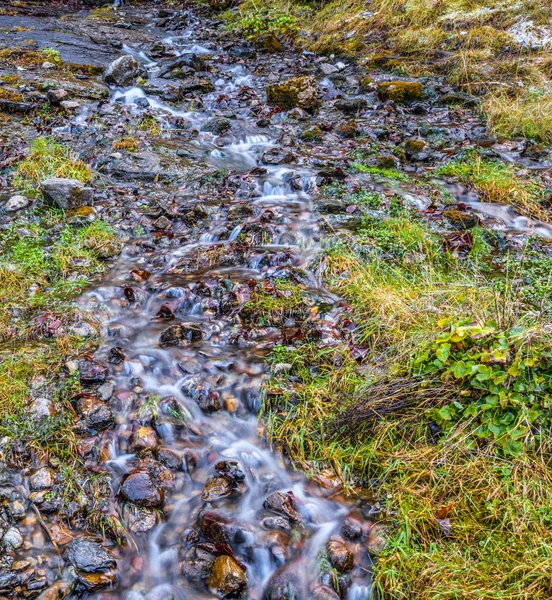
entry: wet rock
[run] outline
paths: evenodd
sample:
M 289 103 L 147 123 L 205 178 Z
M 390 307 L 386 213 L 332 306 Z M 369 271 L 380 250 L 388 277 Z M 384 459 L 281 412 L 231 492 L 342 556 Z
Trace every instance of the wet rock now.
M 157 507 L 162 505 L 164 501 L 164 491 L 158 487 L 153 480 L 150 474 L 146 472 L 135 472 L 125 477 L 120 487 L 120 493 L 123 497 L 137 506 L 146 507 Z
M 56 178 L 51 178 L 41 183 L 41 191 L 46 202 L 64 210 L 73 210 L 92 203 L 94 194 L 93 189 L 84 185 L 83 183 L 76 179 Z
M 286 164 L 292 162 L 294 157 L 292 153 L 287 150 L 282 148 L 276 147 L 265 151 L 262 156 L 262 163 L 272 165 Z
M 106 366 L 102 365 L 87 357 L 81 357 L 78 361 L 79 374 L 80 382 L 83 384 L 88 385 L 105 382 L 107 377 L 108 369 Z
M 126 180 L 149 181 L 153 181 L 161 175 L 161 159 L 156 153 L 148 151 L 129 153 L 105 164 L 104 170 L 116 177 Z
M 224 118 L 211 118 L 204 123 L 202 127 L 202 131 L 209 132 L 219 136 L 227 133 L 231 128 L 231 123 L 228 119 Z
M 26 509 L 24 504 L 19 499 L 15 499 L 8 503 L 8 513 L 11 518 L 16 520 L 20 520 L 26 517 Z
M 37 600 L 62 600 L 68 596 L 71 592 L 71 588 L 69 584 L 63 581 L 56 581 L 38 596 Z
M 302 600 L 306 595 L 306 587 L 304 579 L 304 570 L 298 565 L 287 565 L 276 572 L 270 579 L 265 589 L 263 596 L 263 600 Z
M 236 58 L 251 59 L 256 58 L 256 52 L 254 48 L 248 46 L 238 45 L 234 45 L 228 50 L 228 54 Z
M 106 404 L 97 398 L 91 395 L 85 395 L 77 401 L 77 411 L 85 420 L 87 426 L 98 431 L 105 429 L 111 426 L 114 420 L 112 411 Z
M 368 107 L 368 102 L 364 98 L 358 97 L 360 98 L 345 98 L 336 100 L 334 105 L 337 109 L 346 114 L 351 115 L 356 114 L 360 112 Z
M 64 89 L 54 89 L 52 90 L 48 90 L 47 95 L 48 101 L 53 105 L 59 105 L 61 102 L 69 99 L 69 93 Z
M 94 573 L 102 570 L 111 568 L 115 566 L 115 562 L 111 555 L 104 550 L 100 543 L 92 539 L 80 537 L 73 540 L 69 545 L 65 554 L 65 560 L 74 566 L 76 569 L 85 573 Z
M 121 87 L 126 87 L 132 85 L 136 79 L 142 72 L 142 70 L 137 60 L 133 57 L 129 55 L 124 55 L 111 63 L 104 72 L 103 78 L 106 83 L 115 85 Z
M 202 330 L 194 324 L 179 323 L 179 324 L 172 325 L 163 332 L 160 337 L 160 344 L 163 346 L 175 346 L 183 343 L 185 344 L 202 340 L 203 336 Z
M 332 588 L 322 585 L 316 587 L 309 593 L 308 600 L 340 600 L 340 596 Z
M 351 540 L 355 540 L 361 537 L 363 533 L 362 523 L 356 519 L 351 517 L 348 517 L 343 520 L 341 527 L 341 531 L 344 537 Z
M 24 542 L 23 536 L 19 530 L 15 527 L 9 527 L 5 532 L 1 539 L 2 543 L 6 549 L 10 549 L 16 550 L 22 547 Z
M 215 86 L 209 79 L 205 78 L 198 77 L 194 77 L 184 82 L 183 83 L 181 88 L 184 95 L 193 94 L 191 93 L 206 94 L 215 91 Z
M 182 461 L 180 457 L 177 453 L 172 450 L 168 448 L 158 448 L 157 453 L 157 457 L 159 461 L 167 467 L 173 470 L 177 470 L 181 468 Z
M 195 72 L 208 71 L 208 66 L 203 58 L 193 53 L 187 53 L 164 64 L 159 73 L 160 77 L 165 77 L 170 76 L 171 73 L 178 69 L 188 68 Z
M 385 82 L 379 82 L 377 90 L 379 98 L 383 100 L 392 100 L 399 103 L 420 100 L 423 94 L 423 88 L 421 82 L 401 81 L 389 81 Z
M 158 443 L 157 436 L 155 430 L 148 426 L 142 426 L 136 431 L 132 435 L 130 446 L 133 452 L 152 451 L 157 447 Z
M 285 516 L 293 523 L 299 522 L 301 518 L 294 505 L 293 496 L 290 491 L 284 494 L 280 492 L 276 492 L 267 497 L 264 503 L 264 508 L 268 509 Z
M 47 489 L 51 488 L 54 484 L 54 475 L 51 469 L 47 467 L 43 467 L 34 473 L 29 479 L 29 485 L 31 489 L 35 491 Z
M 157 516 L 155 510 L 136 506 L 132 504 L 127 504 L 124 509 L 124 517 L 128 523 L 130 530 L 134 533 L 145 533 L 154 528 L 157 522 Z
M 208 578 L 212 571 L 215 561 L 215 557 L 216 547 L 212 544 L 199 544 L 194 546 L 187 552 L 185 560 L 182 566 L 182 574 L 190 581 L 200 581 Z
M 268 529 L 278 529 L 287 532 L 291 530 L 291 524 L 288 518 L 283 516 L 277 516 L 275 517 L 268 517 L 263 520 L 263 526 Z
M 228 496 L 233 490 L 232 480 L 228 477 L 224 476 L 215 476 L 208 480 L 202 494 L 202 500 L 205 502 L 213 502 L 221 498 Z
M 321 104 L 320 94 L 315 77 L 303 77 L 292 78 L 286 82 L 268 85 L 266 90 L 267 94 L 267 103 L 288 110 L 298 107 L 308 112 L 314 112 Z
M 210 588 L 216 591 L 219 596 L 223 597 L 240 592 L 247 584 L 247 580 L 244 571 L 232 557 L 224 555 L 217 558 L 214 563 L 212 572 L 207 581 Z
M 222 410 L 222 404 L 220 400 L 220 394 L 215 391 L 211 391 L 204 394 L 199 397 L 198 404 L 202 411 L 207 413 L 211 413 L 216 412 Z
M 228 544 L 232 533 L 230 528 L 219 515 L 213 512 L 205 512 L 201 522 L 201 530 L 205 536 L 217 544 Z
M 216 464 L 215 468 L 219 473 L 223 474 L 231 479 L 235 483 L 242 483 L 245 479 L 245 474 L 242 470 L 238 462 L 230 460 L 221 461 Z
M 90 593 L 111 585 L 117 580 L 115 574 L 108 572 L 97 572 L 91 573 L 79 572 L 77 581 L 76 590 L 78 592 L 86 592 Z
M 0 574 L 0 591 L 12 592 L 18 583 L 18 578 L 16 574 L 12 572 L 5 572 Z
M 29 205 L 30 200 L 24 196 L 20 195 L 15 195 L 8 200 L 4 206 L 4 209 L 8 212 L 15 212 L 21 210 Z
M 354 566 L 354 556 L 345 543 L 341 540 L 330 540 L 325 547 L 331 564 L 339 571 L 343 573 L 351 570 Z

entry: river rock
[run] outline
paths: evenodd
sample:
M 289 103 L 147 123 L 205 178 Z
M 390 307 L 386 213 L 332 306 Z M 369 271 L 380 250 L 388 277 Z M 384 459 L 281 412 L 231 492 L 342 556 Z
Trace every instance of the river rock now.
M 335 592 L 332 588 L 324 585 L 320 585 L 313 588 L 310 592 L 308 596 L 308 600 L 340 600 L 339 594 Z
M 292 162 L 294 157 L 292 153 L 288 150 L 279 147 L 275 147 L 265 151 L 262 156 L 262 163 L 272 165 L 286 164 Z
M 250 59 L 254 59 L 256 57 L 256 53 L 255 49 L 249 46 L 239 45 L 234 45 L 228 50 L 228 54 L 236 58 Z
M 37 600 L 62 600 L 68 596 L 71 592 L 71 588 L 69 584 L 63 581 L 56 581 L 38 596 Z
M 193 323 L 181 323 L 170 326 L 160 335 L 160 342 L 161 346 L 174 346 L 183 344 L 187 344 L 192 342 L 201 341 L 203 334 L 201 329 Z
M 120 487 L 120 493 L 123 497 L 137 506 L 146 507 L 157 507 L 162 505 L 164 501 L 164 491 L 158 487 L 153 480 L 150 474 L 146 472 L 135 472 L 125 477 Z
M 108 428 L 113 424 L 114 419 L 111 409 L 103 402 L 97 398 L 91 395 L 85 395 L 77 401 L 77 411 L 85 420 L 87 426 L 98 431 Z
M 216 135 L 223 135 L 227 133 L 231 128 L 231 123 L 228 119 L 224 118 L 215 117 L 208 120 L 204 123 L 202 127 L 202 131 L 210 132 Z
M 151 451 L 157 447 L 158 443 L 156 432 L 152 427 L 146 426 L 142 426 L 133 433 L 130 444 L 132 452 L 138 452 L 150 450 Z
M 300 516 L 294 506 L 293 497 L 290 491 L 285 494 L 280 492 L 276 492 L 267 497 L 264 503 L 265 508 L 286 516 L 291 522 L 295 523 L 301 520 Z
M 8 200 L 4 206 L 4 209 L 8 212 L 15 212 L 21 210 L 29 205 L 29 199 L 24 196 L 20 195 L 14 195 Z
M 2 538 L 2 543 L 6 549 L 10 549 L 16 550 L 22 547 L 24 542 L 23 537 L 20 531 L 15 527 L 9 527 L 5 532 Z
M 34 473 L 29 479 L 29 485 L 31 489 L 35 491 L 40 490 L 48 489 L 52 487 L 54 483 L 54 477 L 53 473 L 51 469 L 47 467 L 43 467 Z
M 233 491 L 232 482 L 229 477 L 221 476 L 213 477 L 208 480 L 202 493 L 202 500 L 205 502 L 213 502 L 221 498 L 228 496 Z
M 241 566 L 230 556 L 224 555 L 216 558 L 211 575 L 207 581 L 209 587 L 215 590 L 219 596 L 223 597 L 240 592 L 247 584 L 245 573 Z
M 187 53 L 164 64 L 159 73 L 160 77 L 170 76 L 171 72 L 180 69 L 186 68 L 190 69 L 194 72 L 208 71 L 208 67 L 204 59 L 193 53 Z
M 345 98 L 337 100 L 334 105 L 337 109 L 346 114 L 352 115 L 360 112 L 368 107 L 368 102 L 364 98 L 358 97 L 360 98 Z
M 343 521 L 341 527 L 341 532 L 345 538 L 352 540 L 356 540 L 362 536 L 363 532 L 362 524 L 359 520 L 352 517 L 346 517 Z
M 354 563 L 354 556 L 345 543 L 341 540 L 330 540 L 325 547 L 331 564 L 339 571 L 343 573 L 352 570 Z
M 80 537 L 73 540 L 69 545 L 65 555 L 65 560 L 74 566 L 76 569 L 85 573 L 94 573 L 101 570 L 108 569 L 115 566 L 115 562 L 111 555 L 104 550 L 100 543 L 92 539 Z
M 182 573 L 188 580 L 197 582 L 208 578 L 213 570 L 215 559 L 216 548 L 214 544 L 199 544 L 194 546 L 187 552 L 186 557 L 182 565 Z
M 304 569 L 299 568 L 299 565 L 291 564 L 283 567 L 272 576 L 266 586 L 263 596 L 263 600 L 304 600 L 306 593 L 306 587 L 304 579 Z
M 321 105 L 320 93 L 315 78 L 308 76 L 304 76 L 291 79 L 285 82 L 268 85 L 266 89 L 268 104 L 278 106 L 286 110 L 289 110 L 297 107 L 312 113 Z
M 96 362 L 88 357 L 81 357 L 78 362 L 80 383 L 87 385 L 100 383 L 104 383 L 107 377 L 108 369 L 107 367 Z
M 51 178 L 41 182 L 41 191 L 46 202 L 64 210 L 73 210 L 85 205 L 90 205 L 93 200 L 94 193 L 92 188 L 86 186 L 77 179 L 55 178 Z
M 132 85 L 142 70 L 137 60 L 132 56 L 128 55 L 124 55 L 112 62 L 105 71 L 103 77 L 106 83 L 122 87 L 126 87 Z

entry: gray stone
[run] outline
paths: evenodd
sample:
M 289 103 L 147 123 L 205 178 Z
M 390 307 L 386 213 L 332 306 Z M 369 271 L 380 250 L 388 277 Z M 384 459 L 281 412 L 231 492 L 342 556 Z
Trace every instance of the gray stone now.
M 122 87 L 131 86 L 135 80 L 141 72 L 140 66 L 137 60 L 133 57 L 129 55 L 124 55 L 111 63 L 104 73 L 104 79 L 106 83 Z
M 42 194 L 47 202 L 64 210 L 72 210 L 91 203 L 93 199 L 93 189 L 84 185 L 84 184 L 76 179 L 55 178 L 51 178 L 42 182 L 41 187 Z
M 65 559 L 77 569 L 86 573 L 92 573 L 113 567 L 115 563 L 114 559 L 103 549 L 99 542 L 88 538 L 77 538 L 72 540 L 65 555 Z
M 29 479 L 29 485 L 32 490 L 41 490 L 48 489 L 52 487 L 54 483 L 54 477 L 52 471 L 47 467 L 43 467 L 34 473 Z
M 4 209 L 8 212 L 15 212 L 24 208 L 30 203 L 29 199 L 21 195 L 15 195 L 8 200 L 4 206 Z

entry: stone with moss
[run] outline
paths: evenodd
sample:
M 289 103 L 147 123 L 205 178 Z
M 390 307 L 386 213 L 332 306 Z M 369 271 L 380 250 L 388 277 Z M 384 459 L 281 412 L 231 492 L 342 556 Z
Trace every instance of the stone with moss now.
M 273 84 L 268 85 L 266 89 L 267 95 L 267 103 L 288 110 L 295 108 L 300 108 L 311 113 L 318 109 L 321 104 L 320 94 L 315 77 L 303 76 L 294 78 L 281 83 Z
M 420 82 L 406 81 L 397 80 L 397 81 L 380 82 L 377 89 L 379 98 L 383 100 L 391 100 L 399 103 L 406 102 L 410 102 L 422 99 L 423 95 L 423 87 Z

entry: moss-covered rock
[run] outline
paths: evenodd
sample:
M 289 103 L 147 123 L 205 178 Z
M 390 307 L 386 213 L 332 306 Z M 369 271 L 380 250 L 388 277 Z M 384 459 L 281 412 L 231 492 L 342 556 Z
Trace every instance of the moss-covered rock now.
M 425 141 L 420 139 L 411 139 L 406 141 L 404 146 L 405 152 L 407 156 L 412 156 L 424 150 L 427 145 Z
M 443 215 L 449 222 L 454 228 L 461 230 L 471 229 L 479 224 L 479 220 L 476 215 L 467 213 L 457 209 L 449 209 L 444 211 Z
M 314 77 L 303 76 L 291 79 L 287 81 L 280 83 L 268 85 L 266 89 L 267 95 L 267 103 L 273 105 L 278 106 L 286 110 L 290 110 L 297 107 L 312 113 L 319 107 L 321 103 L 319 91 Z
M 401 81 L 396 81 L 380 82 L 378 85 L 378 96 L 383 100 L 392 100 L 396 102 L 408 102 L 422 99 L 423 93 L 423 88 L 421 82 Z

